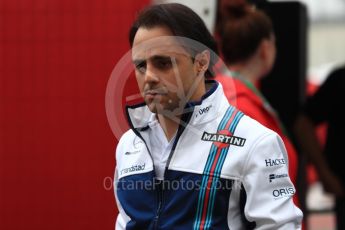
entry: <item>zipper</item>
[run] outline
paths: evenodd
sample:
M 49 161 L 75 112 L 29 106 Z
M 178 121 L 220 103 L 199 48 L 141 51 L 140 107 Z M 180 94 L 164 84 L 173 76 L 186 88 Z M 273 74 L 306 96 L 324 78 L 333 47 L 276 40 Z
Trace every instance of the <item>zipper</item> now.
M 194 109 L 193 107 L 193 109 L 182 115 L 181 119 L 172 148 L 169 154 L 165 168 L 163 179 L 163 181 L 159 181 L 157 180 L 159 184 L 158 185 L 157 194 L 158 192 L 158 206 L 155 218 L 154 219 L 154 229 L 158 229 L 158 224 L 163 204 L 164 187 L 164 183 L 166 176 L 167 171 L 172 157 L 173 155 L 179 139 L 183 132 L 185 128 L 188 124 L 192 116 Z
M 194 111 L 194 107 L 192 107 L 192 109 L 182 115 L 178 129 L 176 135 L 176 137 L 173 144 L 171 151 L 167 160 L 166 167 L 165 165 L 164 177 L 162 178 L 165 178 L 165 175 L 168 169 L 168 167 L 170 163 L 172 157 L 178 142 L 178 141 L 184 130 L 188 124 L 191 118 Z
M 157 187 L 156 192 L 157 190 L 158 204 L 156 214 L 153 221 L 153 229 L 158 229 L 158 224 L 163 204 L 163 200 L 164 186 L 163 186 L 167 170 L 176 147 L 179 139 L 183 132 L 185 128 L 188 124 L 191 118 L 194 111 L 194 107 L 191 109 L 186 108 L 188 112 L 184 113 L 181 118 L 180 122 L 172 148 L 172 149 L 169 154 L 165 168 L 163 179 L 161 182 L 161 180 L 156 180 L 155 178 L 155 184 L 156 182 L 157 181 Z M 132 129 L 137 136 L 143 141 L 154 165 L 154 161 L 150 150 L 145 140 L 137 129 L 133 128 Z M 143 131 L 147 129 L 145 126 L 143 129 Z M 154 175 L 156 178 L 156 174 L 154 170 Z
M 176 146 L 180 137 L 188 124 L 192 116 L 194 109 L 193 109 L 182 115 L 179 127 L 178 127 L 175 140 L 170 152 L 169 155 L 167 162 L 165 166 L 163 181 L 158 181 L 157 194 L 158 192 L 158 207 L 154 221 L 154 229 L 158 229 L 158 225 L 159 219 L 162 209 L 163 204 L 164 186 L 164 181 L 166 177 L 166 174 L 168 170 L 171 159 L 174 154 Z
M 155 217 L 154 218 L 154 222 L 153 227 L 154 229 L 158 229 L 158 223 L 162 207 L 163 199 L 163 181 L 157 180 L 157 188 L 156 190 L 158 194 L 157 193 L 158 197 L 158 206 Z

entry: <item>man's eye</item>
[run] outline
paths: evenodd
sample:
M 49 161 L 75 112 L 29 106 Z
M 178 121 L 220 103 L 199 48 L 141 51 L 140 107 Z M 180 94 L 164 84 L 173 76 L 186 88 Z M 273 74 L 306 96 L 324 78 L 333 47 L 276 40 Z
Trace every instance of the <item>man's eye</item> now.
M 141 73 L 145 73 L 146 71 L 146 63 L 145 62 L 141 62 L 137 64 L 135 64 L 136 71 L 137 70 Z
M 155 63 L 156 68 L 163 70 L 170 68 L 172 65 L 170 58 L 169 60 L 159 60 L 156 62 Z

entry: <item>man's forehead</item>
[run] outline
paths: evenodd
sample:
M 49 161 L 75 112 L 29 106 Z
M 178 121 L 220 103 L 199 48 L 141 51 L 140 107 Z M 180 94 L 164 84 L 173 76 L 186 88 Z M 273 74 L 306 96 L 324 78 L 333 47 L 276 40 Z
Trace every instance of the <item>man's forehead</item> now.
M 189 56 L 191 55 L 187 52 L 187 48 L 180 42 L 175 39 L 168 37 L 166 37 L 164 41 L 164 39 L 155 39 L 148 41 L 146 41 L 137 45 L 133 46 L 132 51 L 132 58 L 135 59 L 147 59 L 153 56 L 168 56 L 185 55 Z

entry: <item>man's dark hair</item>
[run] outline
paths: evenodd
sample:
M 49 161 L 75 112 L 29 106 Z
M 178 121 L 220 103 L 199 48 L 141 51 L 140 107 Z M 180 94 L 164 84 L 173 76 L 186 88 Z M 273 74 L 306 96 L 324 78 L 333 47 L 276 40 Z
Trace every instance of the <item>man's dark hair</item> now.
M 129 42 L 132 48 L 133 44 L 134 38 L 139 28 L 141 27 L 149 29 L 158 26 L 165 26 L 169 28 L 174 36 L 186 37 L 186 38 L 194 40 L 204 45 L 210 49 L 210 65 L 205 75 L 207 77 L 212 77 L 214 76 L 212 68 L 217 61 L 217 57 L 218 51 L 216 42 L 211 34 L 208 30 L 202 19 L 192 10 L 186 6 L 176 3 L 172 3 L 168 4 L 164 4 L 152 5 L 148 7 L 141 11 L 137 18 L 132 25 L 129 32 Z M 202 50 L 198 50 L 197 53 L 204 51 Z M 192 54 L 193 58 L 196 54 Z

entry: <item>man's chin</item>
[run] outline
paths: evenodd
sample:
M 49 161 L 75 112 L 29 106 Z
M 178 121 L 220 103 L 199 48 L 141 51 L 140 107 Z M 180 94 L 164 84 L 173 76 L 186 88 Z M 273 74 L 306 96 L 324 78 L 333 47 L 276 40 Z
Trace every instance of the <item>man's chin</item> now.
M 146 103 L 149 109 L 152 113 L 161 114 L 171 114 L 172 110 L 169 110 L 171 109 L 165 107 L 161 104 L 153 103 Z
M 163 110 L 162 105 L 154 103 L 146 103 L 149 109 L 152 113 L 162 113 L 162 112 L 164 109 Z
M 183 110 L 180 110 L 176 108 L 165 107 L 161 104 L 149 103 L 151 104 L 147 104 L 147 105 L 149 109 L 152 113 L 159 114 L 169 117 L 179 117 L 183 112 Z

